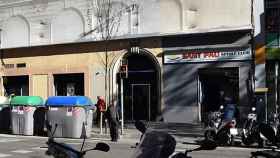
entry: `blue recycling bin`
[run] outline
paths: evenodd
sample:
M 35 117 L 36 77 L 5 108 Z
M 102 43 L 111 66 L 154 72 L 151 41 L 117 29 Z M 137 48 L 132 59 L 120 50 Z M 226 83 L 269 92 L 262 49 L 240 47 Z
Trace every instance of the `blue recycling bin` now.
M 83 132 L 86 132 L 86 137 L 90 137 L 90 135 L 92 128 L 92 123 L 93 113 L 91 109 L 91 108 L 93 104 L 89 97 L 83 96 L 53 96 L 48 98 L 46 102 L 46 106 L 48 107 L 47 119 L 54 128 L 57 123 L 57 128 L 55 133 L 54 136 L 57 137 L 80 138 L 81 138 Z

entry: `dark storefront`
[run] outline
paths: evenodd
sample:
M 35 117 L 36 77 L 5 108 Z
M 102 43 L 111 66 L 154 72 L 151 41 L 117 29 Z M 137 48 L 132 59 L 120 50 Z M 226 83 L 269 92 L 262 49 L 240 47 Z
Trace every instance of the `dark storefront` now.
M 170 122 L 197 123 L 205 120 L 207 113 L 218 109 L 221 104 L 221 96 L 230 98 L 237 104 L 240 111 L 248 111 L 248 80 L 250 77 L 250 73 L 252 57 L 251 48 L 249 44 L 248 30 L 244 30 L 242 31 L 223 32 L 215 33 L 195 34 L 177 38 L 178 42 L 174 42 L 177 37 L 166 38 L 163 42 L 164 46 L 163 67 L 163 95 L 165 108 L 163 113 L 165 121 Z

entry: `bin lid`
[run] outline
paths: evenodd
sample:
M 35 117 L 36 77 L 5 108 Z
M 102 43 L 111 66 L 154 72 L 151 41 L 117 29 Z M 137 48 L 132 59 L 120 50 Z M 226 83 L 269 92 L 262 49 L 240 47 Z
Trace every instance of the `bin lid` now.
M 0 106 L 10 105 L 9 104 L 9 98 L 4 96 L 0 96 Z
M 44 105 L 44 100 L 39 96 L 14 96 L 11 100 L 11 105 L 14 106 L 22 105 L 31 106 L 40 106 Z
M 46 102 L 46 106 L 62 107 L 63 106 L 88 106 L 93 105 L 91 99 L 85 96 L 51 96 L 53 97 L 49 97 Z

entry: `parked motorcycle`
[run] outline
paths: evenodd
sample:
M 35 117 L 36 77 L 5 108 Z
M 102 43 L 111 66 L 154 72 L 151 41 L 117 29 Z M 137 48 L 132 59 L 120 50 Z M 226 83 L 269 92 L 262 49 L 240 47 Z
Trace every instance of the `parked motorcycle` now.
M 180 152 L 175 154 L 174 153 L 176 146 L 176 141 L 173 136 L 172 136 L 166 132 L 165 132 L 154 130 L 147 129 L 145 125 L 142 121 L 136 121 L 135 124 L 136 129 L 138 129 L 142 134 L 139 145 L 138 142 L 135 150 L 131 158 L 192 158 L 187 154 L 194 151 L 205 150 L 214 150 L 217 146 L 216 142 L 212 140 L 203 140 L 201 143 L 199 148 L 194 149 L 190 150 L 186 150 L 184 153 Z
M 220 121 L 219 124 L 215 124 L 218 126 L 215 126 L 206 130 L 204 134 L 205 138 L 205 139 L 209 140 L 213 140 L 219 145 L 233 145 L 234 143 L 234 136 L 236 136 L 238 134 L 236 126 L 236 121 L 235 119 L 227 120 L 223 120 L 223 114 L 222 112 L 219 116 L 221 120 L 218 121 Z
M 83 149 L 85 141 L 85 137 L 84 137 L 81 149 L 80 150 L 80 151 L 75 149 L 72 147 L 64 143 L 58 142 L 55 141 L 54 137 L 53 137 L 57 127 L 57 123 L 55 126 L 55 128 L 52 132 L 52 127 L 48 122 L 46 126 L 49 133 L 49 137 L 47 143 L 46 141 L 47 146 L 47 150 L 45 154 L 51 156 L 52 156 L 55 158 L 83 158 L 86 154 L 88 151 L 95 150 L 101 151 L 108 152 L 110 149 L 109 145 L 105 143 L 97 143 L 95 147 L 90 149 L 84 150 Z
M 243 144 L 248 145 L 252 145 L 252 144 L 257 142 L 259 146 L 259 147 L 263 147 L 263 138 L 262 138 L 260 133 L 259 132 L 259 127 L 257 122 L 257 118 L 256 109 L 257 108 L 253 107 L 252 106 L 251 111 L 248 115 L 246 120 L 243 126 L 242 132 L 241 135 L 241 139 Z
M 259 126 L 260 133 L 271 142 L 274 147 L 271 147 L 271 149 L 259 150 L 260 151 L 251 152 L 251 158 L 279 158 L 280 156 L 280 151 L 275 149 L 277 147 L 279 148 L 274 129 L 268 124 L 264 123 L 261 123 Z
M 172 136 L 166 132 L 154 130 L 147 129 L 144 123 L 140 121 L 136 121 L 135 123 L 136 129 L 138 129 L 142 134 L 140 141 L 137 145 L 131 158 L 168 158 L 175 150 L 176 145 L 176 141 L 173 136 Z
M 222 118 L 223 112 L 224 107 L 221 105 L 218 111 L 210 112 L 209 116 L 208 117 L 208 128 L 217 128 L 215 129 L 219 128 L 222 122 Z
M 273 113 L 272 115 L 271 113 L 271 118 L 269 120 L 269 125 L 274 129 L 275 137 L 276 135 L 276 140 L 279 144 L 280 142 L 280 117 L 279 119 L 280 115 L 277 113 Z
M 193 158 L 190 156 L 188 156 L 188 154 L 195 151 L 208 150 L 212 150 L 216 149 L 217 145 L 217 143 L 215 141 L 211 140 L 204 139 L 206 140 L 202 141 L 199 147 L 191 150 L 186 150 L 183 154 L 183 152 L 176 153 L 175 155 L 171 156 L 171 158 Z

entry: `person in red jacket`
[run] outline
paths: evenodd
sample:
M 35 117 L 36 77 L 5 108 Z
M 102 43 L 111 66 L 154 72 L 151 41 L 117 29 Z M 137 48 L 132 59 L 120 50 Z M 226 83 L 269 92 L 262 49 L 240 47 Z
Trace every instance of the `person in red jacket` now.
M 101 96 L 97 96 L 97 105 L 96 103 L 97 111 L 96 123 L 98 126 L 99 122 L 101 113 L 102 113 L 106 111 L 106 104 L 104 98 Z M 104 122 L 104 119 L 103 120 Z

